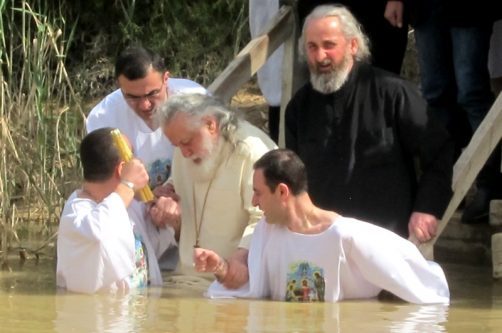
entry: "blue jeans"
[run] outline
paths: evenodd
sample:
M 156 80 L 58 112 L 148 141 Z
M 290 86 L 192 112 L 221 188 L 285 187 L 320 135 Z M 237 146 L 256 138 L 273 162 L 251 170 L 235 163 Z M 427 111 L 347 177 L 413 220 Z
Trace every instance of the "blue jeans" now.
M 418 59 L 421 75 L 421 87 L 424 98 L 427 100 L 430 110 L 435 113 L 451 131 L 452 120 L 459 107 L 465 111 L 472 131 L 475 131 L 487 113 L 494 100 L 490 85 L 490 79 L 487 66 L 489 46 L 492 26 L 491 22 L 481 27 L 450 27 L 446 21 L 441 8 L 437 7 L 433 9 L 428 18 L 415 27 L 415 34 L 418 52 Z

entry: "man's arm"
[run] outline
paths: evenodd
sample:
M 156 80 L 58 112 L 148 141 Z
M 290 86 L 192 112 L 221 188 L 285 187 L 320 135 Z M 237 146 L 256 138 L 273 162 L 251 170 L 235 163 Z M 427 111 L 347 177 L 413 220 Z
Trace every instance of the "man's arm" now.
M 142 162 L 137 159 L 133 158 L 130 162 L 123 162 L 119 167 L 118 171 L 120 176 L 121 181 L 116 187 L 115 191 L 121 198 L 124 202 L 125 206 L 128 207 L 132 200 L 136 191 L 144 187 L 148 183 L 149 177 L 147 172 Z M 125 185 L 126 184 L 131 184 L 132 188 Z
M 418 184 L 413 205 L 413 213 L 410 218 L 408 227 L 411 235 L 415 235 L 419 241 L 424 242 L 432 238 L 436 232 L 437 224 L 447 206 L 452 194 L 451 186 L 453 170 L 453 159 L 454 151 L 452 142 L 446 130 L 435 116 L 428 112 L 427 105 L 414 86 L 406 82 L 400 87 L 402 95 L 398 97 L 396 105 L 400 105 L 398 112 L 400 141 L 405 153 L 405 157 L 414 160 L 408 163 L 416 167 L 415 173 L 419 175 Z
M 199 272 L 209 272 L 214 274 L 216 279 L 228 289 L 237 289 L 249 281 L 249 273 L 247 264 L 248 250 L 240 248 L 228 259 L 225 259 L 219 256 L 216 252 L 201 248 L 194 248 L 194 259 L 195 269 Z
M 386 229 L 369 224 L 354 221 L 346 229 L 346 233 L 342 240 L 342 246 L 350 248 L 347 262 L 351 265 L 355 265 L 366 280 L 372 284 L 391 293 L 408 302 L 419 304 L 436 303 L 449 303 L 449 290 L 447 281 L 443 271 L 436 263 L 426 261 L 423 256 L 414 245 Z
M 222 272 L 219 278 L 217 276 L 219 282 L 223 284 L 227 288 L 232 289 L 236 289 L 242 286 L 249 281 L 249 273 L 247 261 L 249 250 L 242 248 L 238 248 L 227 261 L 227 267 L 226 272 Z

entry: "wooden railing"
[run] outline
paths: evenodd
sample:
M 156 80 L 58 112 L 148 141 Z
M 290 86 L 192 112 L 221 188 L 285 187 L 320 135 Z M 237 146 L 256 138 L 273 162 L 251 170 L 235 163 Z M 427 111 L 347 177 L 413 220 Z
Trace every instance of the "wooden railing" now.
M 272 19 L 259 36 L 251 40 L 239 53 L 235 58 L 214 81 L 207 89 L 213 94 L 220 97 L 223 101 L 227 102 L 231 99 L 244 83 L 248 82 L 253 75 L 262 67 L 275 50 L 289 38 L 290 38 L 293 32 L 295 23 L 292 7 L 288 6 L 282 6 L 276 16 Z
M 285 107 L 303 80 L 299 71 L 294 71 L 299 64 L 297 53 L 298 21 L 297 17 L 296 4 L 297 0 L 282 0 L 280 9 L 274 18 L 272 18 L 259 36 L 251 40 L 239 53 L 235 58 L 214 81 L 207 89 L 213 94 L 220 97 L 223 101 L 227 102 L 231 99 L 244 83 L 248 82 L 255 73 L 264 65 L 267 60 L 280 45 L 284 44 L 284 52 L 282 70 L 282 79 L 281 110 L 279 132 L 279 146 L 284 147 L 284 117 Z
M 474 134 L 469 143 L 456 162 L 454 166 L 452 183 L 453 195 L 438 227 L 438 231 L 435 237 L 427 243 L 419 244 L 418 247 L 425 257 L 433 259 L 433 246 L 445 228 L 473 183 L 482 168 L 497 145 L 500 144 L 502 137 L 502 94 L 501 92 L 495 102 Z M 417 244 L 417 240 L 411 240 Z

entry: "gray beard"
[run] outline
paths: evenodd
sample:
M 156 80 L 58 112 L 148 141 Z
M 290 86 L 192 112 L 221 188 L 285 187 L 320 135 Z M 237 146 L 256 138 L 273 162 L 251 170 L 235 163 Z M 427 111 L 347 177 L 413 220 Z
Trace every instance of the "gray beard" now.
M 309 66 L 310 72 L 310 79 L 313 89 L 319 92 L 324 94 L 328 94 L 333 93 L 337 91 L 344 85 L 348 78 L 350 71 L 350 55 L 346 54 L 344 60 L 341 64 L 334 68 L 328 73 L 318 73 L 316 66 Z
M 313 89 L 319 92 L 324 94 L 328 94 L 333 93 L 337 91 L 344 85 L 347 80 L 349 72 L 346 68 L 343 70 L 337 71 L 333 70 L 332 72 L 328 73 L 321 73 L 319 74 L 313 71 L 310 71 L 310 79 Z
M 220 137 L 217 142 L 211 148 L 208 156 L 203 159 L 199 164 L 197 164 L 190 160 L 188 160 L 186 166 L 188 173 L 192 179 L 196 182 L 206 182 L 213 178 L 216 173 L 219 166 L 223 157 L 223 149 L 225 141 Z

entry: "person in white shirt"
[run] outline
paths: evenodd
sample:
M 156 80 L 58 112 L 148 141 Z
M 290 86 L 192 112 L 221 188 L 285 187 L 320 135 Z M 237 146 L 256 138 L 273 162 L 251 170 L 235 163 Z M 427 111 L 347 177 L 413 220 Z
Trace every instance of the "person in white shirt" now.
M 228 289 L 217 281 L 224 281 L 233 264 L 223 259 L 214 251 L 200 248 L 194 249 L 194 262 L 196 271 L 214 273 L 217 280 L 208 288 L 207 297 L 217 297 L 269 298 L 276 300 L 295 302 L 334 302 L 345 299 L 372 298 L 385 290 L 409 302 L 421 304 L 430 303 L 449 303 L 449 289 L 444 273 L 438 264 L 426 260 L 411 242 L 384 228 L 358 220 L 341 216 L 334 212 L 321 209 L 313 204 L 308 194 L 307 176 L 304 164 L 294 152 L 286 149 L 278 149 L 266 153 L 254 164 L 253 189 L 253 204 L 263 210 L 265 217 L 257 225 L 250 244 L 247 266 L 239 266 L 248 272 L 240 276 L 249 276 L 247 283 L 237 289 Z
M 57 286 L 74 292 L 91 293 L 106 291 L 125 291 L 150 284 L 158 286 L 163 285 L 157 259 L 174 240 L 174 234 L 168 229 L 156 230 L 154 224 L 148 221 L 144 205 L 133 199 L 136 190 L 143 188 L 148 183 L 148 175 L 144 166 L 139 160 L 134 159 L 126 163 L 122 161 L 110 133 L 113 128 L 102 128 L 88 134 L 81 143 L 80 152 L 84 178 L 81 188 L 72 193 L 66 203 L 60 220 L 57 243 L 57 265 L 56 280 Z
M 115 66 L 115 75 L 119 88 L 100 101 L 91 111 L 86 121 L 87 132 L 91 132 L 97 128 L 108 127 L 118 128 L 131 142 L 135 156 L 142 160 L 146 167 L 150 177 L 150 186 L 154 188 L 164 183 L 169 176 L 172 160 L 173 147 L 155 122 L 156 109 L 171 96 L 186 93 L 206 93 L 206 89 L 195 82 L 185 79 L 169 78 L 169 72 L 165 69 L 164 59 L 159 55 L 146 48 L 140 47 L 126 48 L 118 57 Z
M 188 93 L 196 93 L 207 94 L 206 89 L 195 82 L 186 79 L 170 78 L 163 59 L 160 55 L 145 47 L 131 47 L 122 51 L 117 58 L 115 66 L 115 76 L 119 88 L 105 97 L 91 111 L 86 121 L 87 132 L 104 127 L 118 128 L 130 141 L 134 155 L 144 163 L 150 178 L 150 184 L 157 198 L 149 207 L 148 212 L 155 224 L 161 225 L 172 212 L 168 210 L 172 198 L 160 196 L 162 186 L 170 175 L 173 155 L 173 146 L 163 134 L 155 120 L 156 112 L 159 106 L 172 96 Z M 160 259 L 162 269 L 171 270 L 176 267 L 177 259 L 177 248 L 173 247 Z

